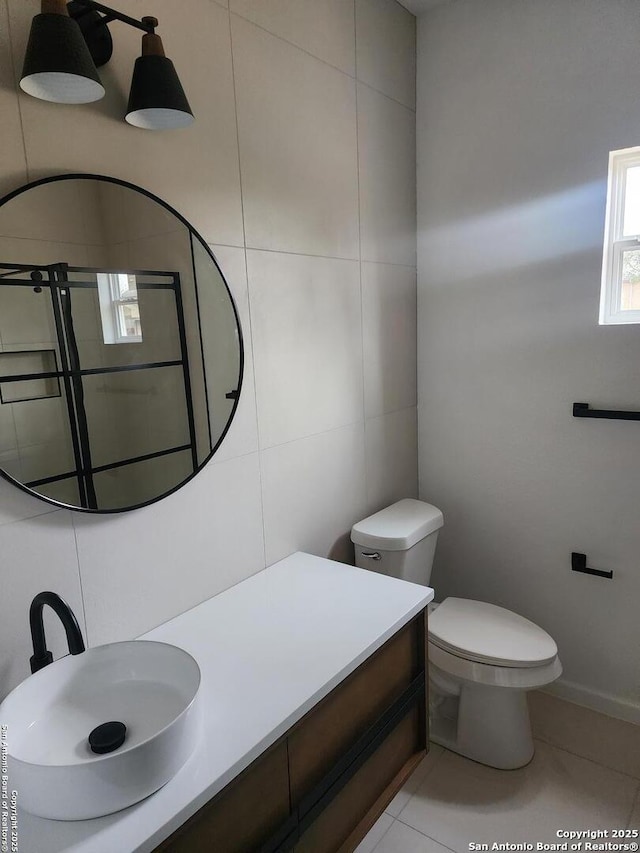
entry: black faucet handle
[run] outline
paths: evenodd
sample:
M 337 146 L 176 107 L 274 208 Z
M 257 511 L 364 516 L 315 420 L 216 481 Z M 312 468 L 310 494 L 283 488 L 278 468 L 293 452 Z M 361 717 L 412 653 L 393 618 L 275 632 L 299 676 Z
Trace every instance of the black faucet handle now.
M 30 666 L 32 674 L 38 671 L 53 662 L 53 654 L 49 651 L 45 651 L 45 653 L 40 655 L 33 654 L 30 658 Z

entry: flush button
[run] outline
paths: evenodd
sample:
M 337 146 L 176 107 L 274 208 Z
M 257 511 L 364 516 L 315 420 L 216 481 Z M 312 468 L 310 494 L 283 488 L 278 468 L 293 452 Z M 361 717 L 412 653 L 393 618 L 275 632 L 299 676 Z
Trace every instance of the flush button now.
M 88 741 L 90 747 L 93 752 L 99 754 L 106 754 L 114 751 L 122 745 L 126 736 L 126 725 L 118 721 L 109 721 L 98 726 L 89 734 Z

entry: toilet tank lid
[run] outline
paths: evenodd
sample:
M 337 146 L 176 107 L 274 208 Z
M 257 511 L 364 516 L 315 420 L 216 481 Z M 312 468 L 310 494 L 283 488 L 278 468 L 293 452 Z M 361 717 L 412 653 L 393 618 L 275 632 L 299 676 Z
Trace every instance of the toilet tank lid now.
M 414 499 L 403 499 L 353 525 L 351 532 L 351 540 L 356 544 L 373 549 L 392 551 L 407 550 L 424 538 L 440 529 L 444 523 L 443 513 L 433 505 Z

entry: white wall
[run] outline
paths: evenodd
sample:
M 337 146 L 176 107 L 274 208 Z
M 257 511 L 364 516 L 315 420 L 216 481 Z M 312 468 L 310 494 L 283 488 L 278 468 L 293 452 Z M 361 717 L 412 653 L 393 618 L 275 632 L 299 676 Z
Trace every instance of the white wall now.
M 563 693 L 568 697 L 640 721 L 640 523 L 640 425 L 629 422 L 577 421 L 570 415 L 573 401 L 585 401 L 599 407 L 640 409 L 640 327 L 598 327 L 598 306 L 608 151 L 640 144 L 640 68 L 638 4 L 633 0 L 455 0 L 420 17 L 418 41 L 418 190 L 420 495 L 443 508 L 446 526 L 440 538 L 433 580 L 439 597 L 458 594 L 507 606 L 538 622 L 556 638 L 565 669 Z M 612 582 L 570 572 L 570 552 L 586 552 L 590 565 L 615 570 Z
M 155 134 L 131 128 L 122 121 L 133 61 L 139 52 L 139 34 L 117 23 L 111 24 L 116 52 L 103 73 L 108 93 L 103 102 L 75 108 L 48 104 L 15 93 L 31 17 L 39 8 L 38 0 L 0 0 L 0 192 L 47 174 L 85 171 L 116 176 L 146 187 L 177 208 L 212 245 L 238 302 L 247 346 L 247 370 L 238 415 L 218 455 L 194 481 L 169 498 L 141 511 L 104 517 L 55 510 L 0 481 L 0 698 L 29 672 L 28 604 L 35 593 L 49 587 L 73 605 L 91 645 L 135 636 L 299 549 L 348 557 L 347 534 L 354 520 L 417 489 L 416 456 L 415 297 L 414 18 L 393 0 L 230 0 L 190 0 L 188 16 L 176 0 L 157 0 L 152 4 L 122 0 L 117 7 L 137 17 L 153 10 L 198 119 L 189 130 Z M 62 651 L 61 628 L 49 626 L 55 652 Z

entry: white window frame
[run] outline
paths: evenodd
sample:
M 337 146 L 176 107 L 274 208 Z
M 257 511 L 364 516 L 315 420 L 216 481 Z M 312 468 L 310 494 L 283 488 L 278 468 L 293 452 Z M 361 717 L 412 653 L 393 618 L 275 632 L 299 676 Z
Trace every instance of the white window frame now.
M 640 323 L 640 310 L 621 310 L 622 285 L 622 261 L 624 250 L 640 249 L 640 235 L 623 236 L 627 172 L 629 168 L 640 165 L 640 146 L 631 148 L 610 152 L 609 161 L 606 214 L 599 321 L 601 325 L 631 324 Z
M 127 275 L 118 273 L 97 273 L 97 278 L 104 344 L 125 344 L 142 342 L 142 335 L 129 335 L 123 334 L 122 319 L 120 312 L 120 307 L 138 300 L 121 300 L 118 280 L 120 275 Z

